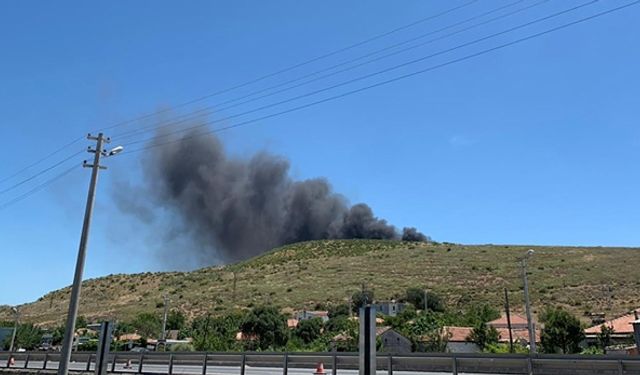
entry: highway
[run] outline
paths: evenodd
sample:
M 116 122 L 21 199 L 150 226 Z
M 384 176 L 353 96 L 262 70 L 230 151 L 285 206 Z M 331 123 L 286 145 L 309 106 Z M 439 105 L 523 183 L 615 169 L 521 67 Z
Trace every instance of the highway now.
M 284 369 L 275 367 L 261 367 L 245 366 L 245 375 L 282 375 Z M 207 371 L 207 375 L 241 375 L 240 366 L 208 366 Z M 172 374 L 196 375 L 202 375 L 202 367 L 195 365 L 174 365 Z M 144 374 L 168 374 L 168 365 L 147 364 L 143 366 Z M 451 372 L 424 372 L 394 371 L 394 375 L 451 375 Z M 314 375 L 315 368 L 288 368 L 288 375 Z M 128 369 L 124 364 L 117 363 L 115 372 L 120 373 L 137 373 L 137 364 Z M 70 364 L 70 370 L 79 371 L 86 371 L 86 363 L 74 362 Z M 358 375 L 358 370 L 338 369 L 338 375 Z M 29 368 L 36 369 L 42 369 L 44 361 L 29 361 Z M 47 369 L 52 370 L 57 369 L 58 363 L 54 361 L 47 362 Z M 16 361 L 14 368 L 24 368 L 24 361 Z M 388 375 L 387 370 L 378 370 L 376 375 Z M 463 373 L 471 375 L 493 375 L 491 374 L 483 374 Z M 94 372 L 94 366 L 92 363 L 89 370 Z M 325 370 L 327 375 L 331 375 L 331 370 Z M 0 366 L 6 366 L 6 364 L 0 362 Z
M 336 363 L 337 375 L 357 375 L 358 358 L 357 353 L 265 353 L 257 352 L 235 353 L 174 352 L 158 353 L 115 352 L 110 355 L 107 371 L 117 374 L 203 375 L 203 364 L 206 358 L 206 371 L 204 375 L 314 375 L 317 362 L 324 363 L 326 375 L 332 375 L 331 364 Z M 377 375 L 389 375 L 388 366 L 393 365 L 393 375 L 434 375 L 457 374 L 475 375 L 522 374 L 547 375 L 640 375 L 640 357 L 630 356 L 534 355 L 536 356 L 445 353 L 410 353 L 378 356 L 378 368 Z M 39 370 L 57 370 L 60 353 L 50 352 L 23 352 L 14 354 L 16 361 L 11 367 L 17 369 L 25 368 L 25 359 L 28 369 Z M 74 371 L 87 371 L 87 362 L 90 362 L 89 371 L 94 370 L 95 353 L 81 352 L 74 354 L 70 369 Z M 7 367 L 7 359 L 10 354 L 0 352 L 0 370 Z M 142 371 L 139 372 L 139 362 L 142 362 Z M 117 363 L 113 368 L 114 357 Z M 286 364 L 287 370 L 282 368 Z
M 245 375 L 282 375 L 283 371 L 282 367 L 256 367 L 247 365 L 245 368 Z M 241 375 L 240 366 L 207 366 L 207 375 Z M 202 375 L 202 367 L 198 365 L 173 365 L 172 374 L 191 375 Z M 156 364 L 143 364 L 143 374 L 168 374 L 169 366 Z M 404 371 L 394 371 L 394 375 L 451 375 L 451 372 L 426 372 Z M 288 368 L 287 375 L 314 375 L 315 368 Z M 135 364 L 130 368 L 125 367 L 125 363 L 117 363 L 115 370 L 116 373 L 129 373 L 133 374 L 137 373 L 138 368 Z M 86 371 L 86 363 L 80 362 L 71 362 L 69 369 L 73 371 Z M 338 375 L 358 375 L 358 370 L 346 369 L 338 369 Z M 29 361 L 29 368 L 34 369 L 42 369 L 45 361 Z M 51 370 L 56 370 L 59 364 L 55 361 L 48 361 L 46 369 Z M 24 361 L 16 361 L 12 368 L 24 368 Z M 498 375 L 497 373 L 493 374 L 483 373 L 484 374 L 458 372 L 461 374 L 470 375 Z M 376 375 L 388 375 L 387 370 L 378 370 Z M 331 370 L 325 370 L 326 375 L 331 375 Z M 0 366 L 6 367 L 6 362 L 2 361 Z M 91 364 L 90 371 L 94 371 L 94 364 Z M 111 369 L 111 364 L 109 364 L 109 372 Z

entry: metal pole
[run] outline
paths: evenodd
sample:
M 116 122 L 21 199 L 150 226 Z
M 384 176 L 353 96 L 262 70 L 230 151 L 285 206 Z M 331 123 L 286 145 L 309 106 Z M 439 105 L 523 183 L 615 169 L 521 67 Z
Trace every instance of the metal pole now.
M 164 343 L 164 349 L 166 352 L 166 328 L 167 320 L 168 310 L 169 304 L 168 297 L 166 294 L 163 296 L 164 304 L 163 321 L 162 326 L 162 333 L 161 338 Z
M 505 306 L 506 316 L 509 334 L 509 341 L 510 353 L 513 353 L 514 351 L 513 343 L 512 330 L 510 315 L 510 310 L 507 287 L 504 288 L 505 302 Z
M 530 351 L 531 355 L 536 353 L 536 340 L 535 333 L 532 320 L 530 303 L 529 294 L 527 272 L 527 258 L 525 257 L 522 261 L 522 266 L 524 289 L 525 305 L 526 311 L 528 328 L 529 332 Z
M 13 330 L 12 337 L 10 345 L 9 352 L 13 352 L 17 331 L 18 326 L 19 322 L 19 311 L 15 306 L 13 309 L 15 313 L 14 329 Z
M 99 164 L 102 153 L 103 142 L 110 140 L 104 138 L 103 134 L 99 133 L 97 137 L 88 136 L 87 138 L 96 141 L 96 150 L 88 150 L 94 153 L 94 160 L 92 165 L 83 164 L 86 167 L 91 167 L 92 171 L 86 205 L 82 231 L 76 265 L 70 300 L 65 332 L 58 371 L 58 375 L 67 375 L 73 342 L 76 322 L 78 311 L 81 288 L 89 231 L 95 198 L 95 192 L 99 169 L 102 168 Z
M 425 288 L 424 293 L 424 312 L 427 313 L 428 307 L 428 298 L 427 291 Z

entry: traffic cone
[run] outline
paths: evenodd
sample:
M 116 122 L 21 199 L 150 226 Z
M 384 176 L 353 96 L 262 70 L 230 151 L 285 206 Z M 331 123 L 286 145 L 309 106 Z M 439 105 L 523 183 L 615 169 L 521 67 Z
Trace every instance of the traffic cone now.
M 319 362 L 317 365 L 317 367 L 314 373 L 314 375 L 324 375 L 325 373 L 324 366 L 322 362 Z

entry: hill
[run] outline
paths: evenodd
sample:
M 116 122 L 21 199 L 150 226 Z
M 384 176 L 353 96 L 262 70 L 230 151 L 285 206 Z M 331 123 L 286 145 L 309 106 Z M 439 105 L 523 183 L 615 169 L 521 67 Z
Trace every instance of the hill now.
M 162 311 L 162 294 L 169 294 L 173 308 L 180 308 L 190 317 L 209 312 L 216 314 L 271 302 L 281 308 L 310 309 L 330 303 L 343 303 L 364 283 L 375 292 L 376 299 L 381 300 L 401 295 L 409 286 L 427 287 L 443 297 L 449 306 L 462 308 L 475 302 L 488 302 L 498 309 L 503 303 L 503 287 L 509 289 L 513 310 L 522 311 L 522 283 L 518 260 L 528 248 L 534 248 L 536 252 L 529 264 L 532 303 L 536 312 L 547 304 L 563 306 L 586 321 L 586 312 L 604 312 L 610 317 L 640 306 L 640 281 L 637 277 L 637 263 L 631 260 L 640 255 L 640 248 L 572 247 L 548 247 L 434 244 L 376 240 L 329 240 L 298 243 L 279 248 L 252 259 L 228 266 L 206 268 L 190 272 L 173 272 L 111 275 L 84 281 L 80 314 L 90 318 L 110 318 L 127 319 L 142 311 Z M 45 325 L 61 324 L 66 313 L 70 291 L 69 287 L 46 294 L 37 301 L 22 306 L 23 320 Z M 0 312 L 0 320 L 10 316 L 7 307 Z

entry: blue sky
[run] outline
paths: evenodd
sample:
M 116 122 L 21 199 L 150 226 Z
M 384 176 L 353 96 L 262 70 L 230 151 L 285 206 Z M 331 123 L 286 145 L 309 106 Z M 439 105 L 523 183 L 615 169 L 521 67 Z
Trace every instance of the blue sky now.
M 337 100 L 220 133 L 230 152 L 240 157 L 262 149 L 290 158 L 294 178 L 324 176 L 353 203 L 368 202 L 377 214 L 398 226 L 414 225 L 440 242 L 481 243 L 640 246 L 639 174 L 640 119 L 640 48 L 639 5 L 520 44 Z M 1 150 L 0 179 L 87 132 L 196 98 L 310 59 L 460 5 L 463 1 L 346 2 L 255 1 L 126 2 L 6 2 L 0 5 L 1 60 L 0 73 Z M 90 172 L 79 167 L 83 154 L 62 167 L 0 196 L 0 205 L 77 162 L 77 171 L 25 200 L 0 211 L 0 242 L 3 266 L 0 275 L 0 304 L 21 304 L 71 283 Z M 138 181 L 144 164 L 136 153 L 104 161 L 110 168 L 101 175 L 85 273 L 86 279 L 109 274 L 172 269 L 160 259 L 147 230 L 114 208 L 112 193 L 117 181 Z M 582 1 L 549 1 L 511 16 L 271 98 L 213 115 L 213 120 L 431 54 L 586 2 Z M 481 1 L 323 60 L 175 112 L 186 113 L 258 90 L 458 22 L 515 1 Z M 291 104 L 224 122 L 228 125 L 435 65 L 626 3 L 612 0 L 585 6 L 577 11 L 367 80 Z M 90 144 L 83 140 L 30 171 L 36 171 Z M 27 177 L 28 173 L 0 184 L 1 190 Z M 528 7 L 537 1 L 523 0 L 507 9 Z M 137 121 L 121 130 L 145 126 Z

